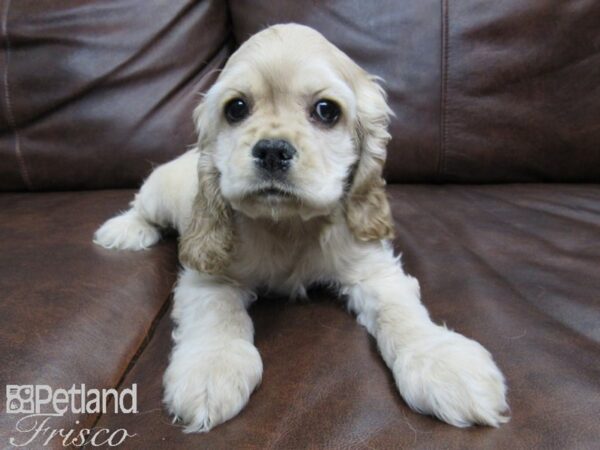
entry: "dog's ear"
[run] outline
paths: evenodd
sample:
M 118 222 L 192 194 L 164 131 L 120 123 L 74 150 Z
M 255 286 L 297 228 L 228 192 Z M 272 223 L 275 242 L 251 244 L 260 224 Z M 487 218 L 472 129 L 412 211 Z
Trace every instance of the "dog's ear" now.
M 198 166 L 198 189 L 193 204 L 190 223 L 180 237 L 179 244 L 179 258 L 182 263 L 201 272 L 217 275 L 222 274 L 230 263 L 234 242 L 233 212 L 230 206 L 222 196 L 219 184 L 219 173 L 210 160 L 211 145 L 204 119 L 204 107 L 201 103 L 194 112 L 194 117 L 198 131 L 199 140 L 198 145 L 200 154 Z
M 385 181 L 382 175 L 383 168 L 386 158 L 386 146 L 391 137 L 388 132 L 389 118 L 393 113 L 387 104 L 385 92 L 374 77 L 366 75 L 360 79 L 356 88 L 357 102 L 357 122 L 355 136 L 359 149 L 359 159 L 354 171 L 349 190 L 347 194 L 345 208 L 346 220 L 351 231 L 358 240 L 365 241 L 388 239 L 394 238 L 394 227 L 389 204 L 385 192 Z

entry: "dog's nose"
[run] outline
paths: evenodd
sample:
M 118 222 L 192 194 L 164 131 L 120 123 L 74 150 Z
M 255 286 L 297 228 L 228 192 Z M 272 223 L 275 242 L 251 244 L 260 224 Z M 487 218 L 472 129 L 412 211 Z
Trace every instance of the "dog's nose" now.
M 263 139 L 256 143 L 252 150 L 252 155 L 255 159 L 257 165 L 268 172 L 287 171 L 291 165 L 291 161 L 296 153 L 295 149 L 290 143 L 285 140 L 279 139 Z

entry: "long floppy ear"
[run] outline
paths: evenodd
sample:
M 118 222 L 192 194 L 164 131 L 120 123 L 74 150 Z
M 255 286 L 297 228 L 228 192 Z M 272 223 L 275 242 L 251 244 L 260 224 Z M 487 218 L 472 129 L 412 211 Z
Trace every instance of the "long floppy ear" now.
M 200 104 L 194 112 L 199 137 L 198 146 L 200 154 L 198 166 L 198 191 L 195 197 L 192 209 L 192 216 L 188 226 L 181 236 L 179 242 L 179 258 L 182 263 L 201 272 L 217 275 L 222 274 L 230 263 L 234 242 L 233 212 L 221 194 L 219 183 L 219 173 L 211 162 L 210 153 L 212 145 L 207 132 L 206 122 L 203 118 L 205 113 L 203 104 Z
M 385 181 L 382 176 L 382 172 L 386 157 L 386 146 L 391 137 L 388 132 L 389 118 L 393 113 L 387 104 L 385 92 L 377 82 L 377 78 L 367 75 L 359 81 L 357 88 L 357 117 L 356 140 L 359 146 L 359 160 L 354 172 L 353 180 L 346 198 L 345 212 L 348 225 L 352 233 L 358 240 L 365 241 L 391 239 L 394 235 L 394 227 L 390 209 L 385 190 Z

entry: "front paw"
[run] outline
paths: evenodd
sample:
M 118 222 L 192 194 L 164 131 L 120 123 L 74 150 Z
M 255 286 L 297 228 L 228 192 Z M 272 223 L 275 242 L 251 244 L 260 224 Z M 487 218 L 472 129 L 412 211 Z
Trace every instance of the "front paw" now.
M 156 227 L 149 223 L 134 210 L 130 210 L 107 221 L 95 232 L 93 242 L 107 249 L 136 250 L 140 250 L 145 249 L 155 244 L 160 238 L 160 233 Z
M 262 375 L 262 361 L 255 346 L 244 340 L 238 339 L 219 346 L 186 348 L 182 346 L 174 349 L 171 361 L 164 377 L 164 401 L 170 413 L 186 424 L 185 432 L 205 432 L 237 415 L 246 404 L 252 392 L 260 382 Z
M 410 344 L 403 350 L 394 363 L 393 370 L 396 382 L 402 396 L 411 407 L 421 413 L 434 415 L 446 422 L 458 427 L 465 427 L 476 423 L 496 427 L 509 420 L 507 415 L 506 388 L 503 376 L 487 350 L 478 343 L 452 331 L 440 327 L 433 335 L 422 338 Z

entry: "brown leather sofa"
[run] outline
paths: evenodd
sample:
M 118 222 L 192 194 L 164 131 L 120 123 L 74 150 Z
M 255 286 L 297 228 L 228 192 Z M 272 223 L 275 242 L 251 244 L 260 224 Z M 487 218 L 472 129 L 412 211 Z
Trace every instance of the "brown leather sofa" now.
M 5 411 L 5 384 L 104 388 L 138 386 L 138 414 L 68 414 L 52 419 L 52 428 L 126 428 L 131 435 L 122 448 L 252 448 L 591 449 L 600 446 L 600 2 L 594 0 L 473 0 L 283 1 L 86 0 L 2 0 L 1 9 L 0 204 L 0 446 L 9 448 L 19 416 Z M 398 239 L 407 271 L 421 280 L 423 299 L 435 320 L 478 340 L 491 351 L 507 378 L 513 420 L 499 428 L 458 429 L 411 411 L 401 399 L 372 339 L 328 292 L 314 292 L 310 303 L 284 304 L 286 299 L 262 299 L 251 308 L 265 369 L 263 383 L 240 416 L 204 435 L 185 435 L 161 407 L 161 380 L 170 348 L 169 296 L 178 271 L 174 237 L 145 252 L 110 252 L 92 244 L 92 232 L 107 218 L 126 207 L 136 188 L 155 165 L 182 153 L 194 140 L 191 110 L 238 43 L 268 24 L 292 21 L 314 26 L 369 71 L 383 77 L 394 112 L 387 177 Z M 44 448 L 63 448 L 56 437 Z M 26 448 L 41 448 L 41 439 Z

